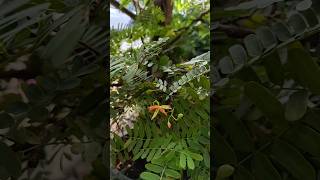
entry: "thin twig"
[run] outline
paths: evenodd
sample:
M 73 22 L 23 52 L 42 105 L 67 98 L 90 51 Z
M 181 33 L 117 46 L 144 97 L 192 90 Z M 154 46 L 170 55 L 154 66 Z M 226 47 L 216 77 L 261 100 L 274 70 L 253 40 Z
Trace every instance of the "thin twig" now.
M 132 0 L 132 2 L 134 5 L 136 10 L 136 14 L 138 14 L 138 12 L 141 12 L 141 8 L 142 9 L 139 3 L 140 2 L 136 0 Z
M 136 19 L 136 14 L 135 14 L 129 10 L 121 6 L 120 3 L 115 0 L 110 0 L 110 2 L 115 8 L 119 9 L 119 10 L 127 15 L 133 19 Z
M 24 153 L 25 153 L 37 148 L 51 145 L 59 145 L 63 144 L 66 145 L 70 145 L 78 143 L 84 144 L 89 143 L 95 142 L 94 141 L 78 142 L 70 142 L 64 141 L 62 142 L 51 142 L 53 143 L 40 144 L 36 145 L 24 150 L 21 151 Z
M 89 45 L 82 41 L 79 41 L 79 44 L 83 46 L 93 52 L 98 56 L 99 56 L 102 54 L 96 50 Z
M 15 142 L 17 142 L 15 140 L 9 137 L 2 134 L 0 134 L 0 138 L 1 137 L 10 141 Z
M 273 89 L 275 89 L 279 90 L 277 89 L 282 90 L 290 90 L 297 91 L 306 90 L 308 89 L 300 88 L 288 88 L 282 87 L 278 88 L 276 87 Z
M 238 38 L 242 38 L 250 34 L 253 34 L 254 32 L 253 30 L 245 28 L 239 27 L 238 27 L 234 25 L 219 24 L 217 28 L 213 30 L 219 30 L 225 32 L 228 36 Z
M 192 20 L 192 22 L 187 26 L 181 28 L 176 31 L 179 32 L 180 32 L 177 36 L 172 39 L 165 47 L 163 52 L 166 52 L 169 48 L 170 50 L 170 46 L 171 46 L 177 42 L 182 36 L 185 33 L 190 29 L 191 29 L 191 27 L 199 21 L 201 21 L 204 16 L 210 12 L 210 9 L 209 9 L 205 11 L 200 14 L 196 19 Z

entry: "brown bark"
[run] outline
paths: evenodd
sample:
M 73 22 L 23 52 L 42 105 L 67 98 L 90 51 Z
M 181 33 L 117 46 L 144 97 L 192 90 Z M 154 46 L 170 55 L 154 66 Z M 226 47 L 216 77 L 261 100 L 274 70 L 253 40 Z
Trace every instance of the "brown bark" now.
M 172 18 L 173 4 L 172 0 L 154 0 L 154 4 L 159 7 L 160 7 L 160 8 L 163 12 L 165 17 L 165 21 L 164 24 L 167 25 L 171 23 Z

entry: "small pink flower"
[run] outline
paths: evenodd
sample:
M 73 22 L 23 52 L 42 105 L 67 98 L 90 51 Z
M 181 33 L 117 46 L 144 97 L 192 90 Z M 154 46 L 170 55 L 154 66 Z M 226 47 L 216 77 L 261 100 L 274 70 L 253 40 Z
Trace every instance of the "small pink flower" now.
M 30 79 L 25 82 L 29 85 L 34 84 L 36 84 L 37 83 L 35 79 Z

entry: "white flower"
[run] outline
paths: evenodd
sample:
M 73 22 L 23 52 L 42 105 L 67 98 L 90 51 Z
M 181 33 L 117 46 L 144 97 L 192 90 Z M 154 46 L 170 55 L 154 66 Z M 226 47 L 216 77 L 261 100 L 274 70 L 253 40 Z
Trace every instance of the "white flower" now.
M 140 48 L 142 46 L 142 42 L 141 40 L 138 40 L 134 41 L 131 43 L 126 42 L 128 41 L 123 41 L 121 42 L 120 51 L 123 52 L 124 52 L 131 48 L 134 49 Z

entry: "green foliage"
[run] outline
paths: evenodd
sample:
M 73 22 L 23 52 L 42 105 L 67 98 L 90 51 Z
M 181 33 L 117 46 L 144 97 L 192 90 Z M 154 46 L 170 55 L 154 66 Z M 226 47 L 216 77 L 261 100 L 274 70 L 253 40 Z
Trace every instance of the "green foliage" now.
M 173 82 L 172 85 L 167 85 L 167 81 L 159 79 L 157 84 L 156 86 L 161 90 L 168 93 L 170 95 L 174 94 L 186 84 L 193 80 L 197 78 L 199 78 L 203 75 L 209 72 L 208 61 L 209 63 L 210 57 L 210 51 L 206 53 L 202 54 L 192 59 L 188 62 L 180 64 L 183 66 L 189 66 L 189 68 L 192 64 L 192 70 L 191 70 L 181 77 L 176 81 Z M 209 86 L 204 87 L 208 89 L 209 89 Z M 168 88 L 169 92 L 167 90 Z
M 195 164 L 197 164 L 209 168 L 209 163 L 204 161 L 203 152 L 208 154 L 209 138 L 209 129 L 202 126 L 208 122 L 208 111 L 203 111 L 204 107 L 199 104 L 195 104 L 190 106 L 186 105 L 187 101 L 181 101 L 175 106 L 178 112 L 183 112 L 178 108 L 178 104 L 183 103 L 185 107 L 182 108 L 186 110 L 190 108 L 197 108 L 197 110 L 190 112 L 185 112 L 184 117 L 173 123 L 173 127 L 168 129 L 166 120 L 162 121 L 159 126 L 148 117 L 139 117 L 139 120 L 135 124 L 134 129 L 127 128 L 129 132 L 128 139 L 124 140 L 120 138 L 114 138 L 114 143 L 111 147 L 115 148 L 116 156 L 122 156 L 121 153 L 128 153 L 132 152 L 132 160 L 145 159 L 150 164 L 146 164 L 146 169 L 159 175 L 176 178 L 180 178 L 180 170 L 187 169 L 195 169 Z M 205 106 L 209 105 L 207 99 Z M 144 174 L 141 177 L 148 176 Z M 200 103 L 205 103 L 201 101 Z
M 60 158 L 62 170 L 65 161 L 71 160 L 74 154 L 80 154 L 95 167 L 107 166 L 105 161 L 103 165 L 93 164 L 106 152 L 102 147 L 107 144 L 105 120 L 107 114 L 106 105 L 106 93 L 105 64 L 104 59 L 107 53 L 105 47 L 107 41 L 108 33 L 105 29 L 106 16 L 100 14 L 106 14 L 109 4 L 105 2 L 83 0 L 79 1 L 27 0 L 0 1 L 0 75 L 3 82 L 16 78 L 19 80 L 18 93 L 5 93 L 5 87 L 1 90 L 0 107 L 1 130 L 0 159 L 0 180 L 22 178 L 21 174 L 29 174 L 28 179 L 46 179 L 49 173 L 42 169 L 55 159 Z M 44 152 L 47 145 L 55 145 L 60 146 L 51 158 Z M 8 70 L 9 65 L 16 63 L 23 63 L 25 68 Z M 90 176 L 96 176 L 103 179 L 108 175 L 98 176 L 95 169 Z M 72 154 L 68 153 L 71 148 L 67 145 L 72 145 Z M 41 171 L 34 173 L 37 168 Z M 60 157 L 58 152 L 62 152 Z
M 210 160 L 209 139 L 210 135 L 209 122 L 210 105 L 209 100 L 210 83 L 209 78 L 209 63 L 210 58 L 209 43 L 209 31 L 207 23 L 209 23 L 208 9 L 209 1 L 202 4 L 197 4 L 191 1 L 189 2 L 175 1 L 172 24 L 165 26 L 160 25 L 163 18 L 159 8 L 152 5 L 142 6 L 143 10 L 137 12 L 137 17 L 130 26 L 112 31 L 111 48 L 111 93 L 111 135 L 112 139 L 111 146 L 112 165 L 120 170 L 119 165 L 129 163 L 133 160 L 132 166 L 139 165 L 141 160 L 145 161 L 143 170 L 139 171 L 136 176 L 131 174 L 131 178 L 139 178 L 148 180 L 155 179 L 181 179 L 185 178 L 198 179 L 206 179 L 210 178 L 209 171 Z M 138 115 L 129 117 L 130 107 Z M 129 48 L 121 48 L 124 44 L 128 44 Z M 134 45 L 138 42 L 142 43 L 138 46 Z M 191 14 L 184 16 L 186 12 Z
M 215 46 L 219 52 L 213 63 L 214 69 L 214 95 L 215 101 L 214 116 L 215 132 L 213 132 L 214 152 L 216 158 L 214 170 L 216 179 L 221 179 L 222 175 L 229 179 L 255 179 L 259 180 L 268 179 L 305 179 L 316 180 L 319 174 L 319 165 L 317 160 L 319 156 L 319 134 L 318 118 L 319 88 L 319 57 L 318 40 L 311 40 L 319 37 L 319 2 L 306 0 L 289 2 L 283 1 L 249 1 L 230 7 L 225 7 L 217 13 L 217 21 L 227 17 L 228 21 L 224 25 L 231 23 L 238 23 L 240 27 L 234 30 L 239 34 L 229 32 L 220 25 L 215 26 L 216 39 Z M 241 18 L 232 17 L 229 12 L 236 12 L 240 14 Z M 219 37 L 223 40 L 227 37 L 228 41 L 219 41 Z M 262 18 L 274 16 L 276 12 L 277 16 L 272 18 Z M 267 11 L 273 7 L 276 11 Z

